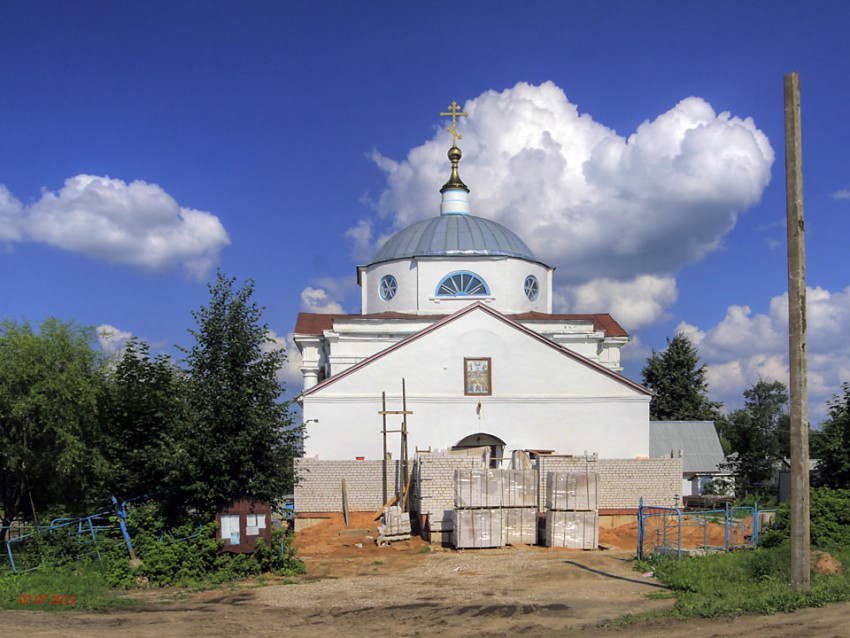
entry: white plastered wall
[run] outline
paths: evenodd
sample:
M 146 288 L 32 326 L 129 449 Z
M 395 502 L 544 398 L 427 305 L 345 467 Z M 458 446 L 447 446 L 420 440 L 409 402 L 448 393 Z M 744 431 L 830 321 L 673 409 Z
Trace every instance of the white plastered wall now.
M 552 313 L 552 269 L 540 263 L 512 257 L 465 257 L 460 258 L 442 257 L 424 257 L 386 262 L 365 267 L 360 272 L 361 298 L 363 314 L 394 312 L 428 314 L 451 314 L 474 300 L 479 300 L 506 314 L 522 313 L 532 311 Z M 457 271 L 472 272 L 481 277 L 490 289 L 490 296 L 446 298 L 435 295 L 439 283 L 446 276 Z M 380 281 L 386 275 L 393 275 L 398 283 L 398 290 L 394 298 L 388 302 L 380 298 Z M 525 295 L 524 282 L 527 275 L 534 275 L 539 281 L 540 293 L 536 301 L 530 301 Z
M 382 453 L 381 392 L 387 392 L 389 410 L 401 409 L 401 378 L 406 378 L 408 409 L 414 412 L 409 418 L 409 450 L 448 448 L 464 437 L 480 431 L 495 435 L 506 442 L 508 449 L 552 449 L 565 454 L 599 453 L 604 458 L 626 458 L 648 455 L 648 394 L 556 349 L 480 309 L 461 316 L 401 346 L 304 397 L 304 418 L 308 421 L 305 454 L 327 459 L 380 458 Z M 463 369 L 465 357 L 490 357 L 492 368 L 492 396 L 464 396 Z M 399 452 L 398 435 L 389 435 L 390 449 L 396 459 Z M 401 417 L 389 417 L 388 429 L 398 429 Z

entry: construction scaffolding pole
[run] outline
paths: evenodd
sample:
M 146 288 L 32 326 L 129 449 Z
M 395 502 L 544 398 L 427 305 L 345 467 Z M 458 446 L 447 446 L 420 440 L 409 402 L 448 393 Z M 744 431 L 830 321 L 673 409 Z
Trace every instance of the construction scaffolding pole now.
M 802 157 L 799 73 L 795 72 L 784 76 L 784 92 L 788 258 L 789 342 L 790 381 L 791 507 L 790 515 L 791 529 L 791 586 L 794 591 L 802 591 L 810 589 L 810 524 L 807 380 L 806 294 L 803 192 L 802 187 Z
M 399 479 L 398 483 L 399 491 L 395 494 L 399 504 L 406 512 L 406 499 L 409 487 L 408 474 L 408 439 L 407 416 L 414 413 L 406 409 L 406 397 L 405 380 L 402 378 L 402 392 L 403 410 L 386 410 L 386 392 L 382 392 L 382 410 L 378 412 L 383 418 L 383 425 L 382 429 L 384 453 L 383 468 L 383 493 L 384 502 L 388 504 L 387 449 L 387 433 L 401 433 L 401 446 L 399 464 Z M 387 430 L 387 415 L 399 415 L 403 417 L 401 428 L 397 430 Z
M 383 418 L 383 426 L 382 430 L 383 436 L 382 476 L 382 486 L 383 490 L 382 495 L 383 499 L 382 503 L 388 503 L 388 497 L 387 454 L 387 425 L 386 392 L 382 392 L 382 409 L 381 413 Z

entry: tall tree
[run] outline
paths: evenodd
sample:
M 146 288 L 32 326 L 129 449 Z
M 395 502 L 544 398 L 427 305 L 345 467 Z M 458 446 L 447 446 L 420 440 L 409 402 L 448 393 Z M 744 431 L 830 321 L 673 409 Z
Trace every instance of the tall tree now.
M 786 386 L 778 381 L 771 382 L 760 380 L 743 393 L 745 400 L 744 408 L 735 411 L 718 421 L 718 429 L 729 442 L 732 452 L 726 465 L 736 478 L 736 490 L 741 494 L 761 492 L 775 474 L 778 461 L 782 458 L 783 446 L 782 427 L 789 427 L 786 410 L 789 398 Z
M 715 420 L 719 415 L 720 403 L 713 402 L 708 399 L 707 366 L 700 363 L 698 351 L 685 334 L 681 333 L 667 339 L 667 347 L 660 352 L 653 351 L 642 371 L 643 384 L 655 393 L 650 404 L 650 419 L 665 421 L 676 420 Z
M 819 482 L 833 488 L 850 488 L 850 383 L 843 383 L 842 388 L 842 394 L 834 396 L 828 403 L 829 409 L 829 417 L 822 425 L 820 432 L 813 439 L 813 454 L 818 460 L 818 466 Z
M 106 465 L 97 448 L 97 413 L 98 399 L 102 390 L 101 357 L 94 347 L 95 333 L 93 329 L 51 318 L 41 323 L 37 331 L 27 322 L 19 323 L 8 321 L 0 322 L 0 503 L 3 526 L 17 518 L 34 519 L 46 508 L 57 506 L 70 510 L 80 510 L 97 497 L 96 490 Z
M 123 355 L 108 375 L 102 411 L 103 449 L 111 464 L 107 485 L 110 493 L 125 498 L 148 496 L 154 497 L 164 505 L 167 512 L 174 512 L 182 499 L 180 487 L 184 482 L 188 459 L 186 440 L 189 433 L 188 377 L 168 356 L 162 355 L 151 358 L 148 344 L 132 338 L 125 348 Z
M 281 401 L 283 389 L 277 378 L 278 371 L 285 360 L 285 352 L 270 338 L 268 325 L 262 322 L 262 309 L 252 299 L 255 284 L 250 280 L 237 288 L 234 280 L 219 272 L 214 283 L 210 284 L 210 303 L 193 313 L 198 328 L 190 331 L 195 340 L 185 359 L 191 383 L 190 402 L 195 415 L 192 436 L 188 438 L 191 480 L 185 487 L 186 503 L 200 516 L 209 517 L 222 505 L 242 495 L 272 502 L 278 501 L 292 489 L 294 481 L 293 458 L 297 453 L 302 431 L 294 425 L 286 402 Z

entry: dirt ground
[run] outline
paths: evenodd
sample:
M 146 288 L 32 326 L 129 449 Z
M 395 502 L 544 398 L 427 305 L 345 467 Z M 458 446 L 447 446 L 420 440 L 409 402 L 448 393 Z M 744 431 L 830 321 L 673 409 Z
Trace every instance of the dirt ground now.
M 679 621 L 663 618 L 617 627 L 598 628 L 599 623 L 670 606 L 671 600 L 652 597 L 667 590 L 653 578 L 633 571 L 634 534 L 627 528 L 600 531 L 600 542 L 613 547 L 596 553 L 522 546 L 501 549 L 456 551 L 431 547 L 418 538 L 378 548 L 374 543 L 375 525 L 372 515 L 356 514 L 347 529 L 338 518 L 298 533 L 295 544 L 309 571 L 292 584 L 245 584 L 207 592 L 154 591 L 131 594 L 142 603 L 130 610 L 100 613 L 81 611 L 53 613 L 28 610 L 0 611 L 0 634 L 6 638 L 61 637 L 69 636 L 149 638 L 264 636 L 326 637 L 397 636 L 437 636 L 444 638 L 487 636 L 553 636 L 576 630 L 586 637 L 611 636 L 683 638 L 749 636 L 786 638 L 806 636 L 850 637 L 850 603 L 768 617 Z

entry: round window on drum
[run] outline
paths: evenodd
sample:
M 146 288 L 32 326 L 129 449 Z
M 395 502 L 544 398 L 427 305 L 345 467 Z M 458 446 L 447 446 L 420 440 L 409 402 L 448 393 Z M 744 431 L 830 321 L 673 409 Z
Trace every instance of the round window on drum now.
M 537 278 L 533 275 L 530 275 L 525 278 L 524 285 L 524 291 L 527 297 L 531 301 L 535 301 L 538 299 L 540 290 Z
M 385 301 L 389 301 L 393 299 L 396 294 L 398 287 L 397 279 L 392 275 L 385 275 L 380 281 L 379 289 L 380 291 L 380 297 Z

